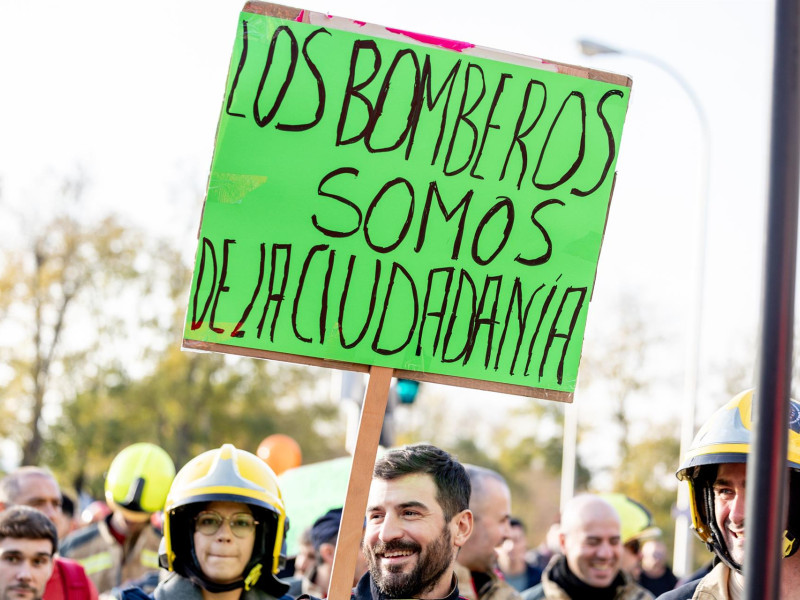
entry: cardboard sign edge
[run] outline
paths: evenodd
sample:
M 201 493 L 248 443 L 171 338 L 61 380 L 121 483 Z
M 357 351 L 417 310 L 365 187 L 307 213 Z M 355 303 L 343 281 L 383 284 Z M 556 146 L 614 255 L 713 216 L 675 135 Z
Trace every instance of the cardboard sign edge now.
M 461 377 L 426 372 L 394 369 L 395 377 L 433 383 L 539 399 L 572 404 L 574 393 L 569 392 Z M 183 338 L 181 347 L 187 350 L 205 352 L 214 352 L 268 360 L 276 360 L 284 362 L 359 372 L 368 373 L 373 365 L 361 364 L 322 358 L 263 350 Z
M 632 88 L 632 80 L 629 76 L 570 64 L 557 61 L 551 61 L 527 55 L 521 55 L 502 50 L 480 46 L 475 46 L 482 56 L 503 62 L 507 62 L 512 57 L 527 59 L 529 67 L 543 69 L 545 65 L 552 67 L 559 73 L 619 86 Z M 257 0 L 248 0 L 244 5 L 242 11 L 254 14 L 276 17 L 288 20 L 308 23 L 310 11 L 298 8 Z M 416 40 L 408 39 L 408 44 L 427 45 Z M 386 28 L 385 24 L 379 27 Z
M 394 369 L 395 377 L 446 385 L 566 403 L 573 403 L 574 393 L 534 387 L 417 371 Z M 243 347 L 182 338 L 182 347 L 188 350 L 204 352 L 216 352 L 262 359 L 368 373 L 371 365 Z M 529 59 L 528 67 L 544 69 L 544 65 L 555 67 L 559 73 L 629 88 L 633 81 L 627 76 L 555 61 L 548 61 L 534 57 L 517 55 L 506 51 L 482 47 L 478 47 L 483 51 L 485 57 L 503 62 L 503 56 Z M 256 0 L 247 0 L 241 11 L 300 22 L 309 22 L 309 10 Z M 414 40 L 408 40 L 408 44 L 426 45 Z M 205 208 L 204 198 L 203 213 Z

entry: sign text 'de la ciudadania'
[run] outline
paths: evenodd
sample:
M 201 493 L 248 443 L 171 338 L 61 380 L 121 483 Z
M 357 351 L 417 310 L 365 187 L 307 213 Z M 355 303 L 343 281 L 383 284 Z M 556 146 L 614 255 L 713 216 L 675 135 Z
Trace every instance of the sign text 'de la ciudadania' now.
M 297 10 L 297 20 L 245 11 L 241 15 L 222 109 L 203 216 L 185 330 L 185 345 L 271 352 L 571 393 L 574 389 L 586 318 L 614 179 L 614 170 L 630 89 L 627 79 L 461 44 Z

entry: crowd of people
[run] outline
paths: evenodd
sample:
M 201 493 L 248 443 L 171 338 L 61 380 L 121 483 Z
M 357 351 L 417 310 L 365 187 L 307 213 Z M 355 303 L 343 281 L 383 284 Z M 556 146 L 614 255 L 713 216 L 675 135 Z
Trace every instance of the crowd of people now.
M 676 474 L 689 486 L 694 530 L 714 554 L 706 567 L 685 581 L 678 581 L 667 563 L 667 547 L 645 506 L 622 494 L 579 494 L 564 505 L 539 547 L 528 549 L 525 524 L 513 517 L 509 487 L 502 475 L 485 467 L 463 464 L 445 450 L 429 444 L 415 444 L 387 451 L 375 462 L 350 600 L 430 599 L 463 600 L 648 600 L 736 600 L 743 597 L 744 575 L 746 461 L 750 449 L 752 392 L 747 390 L 728 401 L 700 430 Z M 63 495 L 53 474 L 44 467 L 23 466 L 0 479 L 0 598 L 39 600 L 310 600 L 327 597 L 342 519 L 341 507 L 324 512 L 300 537 L 297 555 L 286 557 L 287 514 L 277 475 L 263 460 L 230 444 L 200 454 L 177 471 L 165 450 L 146 442 L 124 448 L 111 462 L 106 476 L 104 501 L 91 504 L 76 520 L 74 504 Z M 791 420 L 787 466 L 788 502 L 781 569 L 780 599 L 800 599 L 800 419 Z M 800 417 L 800 405 L 792 401 L 793 416 Z

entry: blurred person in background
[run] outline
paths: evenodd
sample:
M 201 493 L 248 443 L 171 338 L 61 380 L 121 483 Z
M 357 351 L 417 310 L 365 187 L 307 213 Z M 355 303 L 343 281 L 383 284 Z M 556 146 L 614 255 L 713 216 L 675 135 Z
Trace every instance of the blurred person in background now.
M 585 599 L 610 600 L 651 600 L 653 595 L 633 581 L 632 576 L 621 568 L 622 552 L 620 519 L 612 505 L 597 495 L 582 494 L 569 501 L 562 512 L 560 539 L 560 554 L 554 556 L 542 576 L 542 583 L 522 593 L 523 600 L 581 600 Z
M 466 542 L 457 557 L 456 575 L 458 576 L 461 595 L 469 600 L 519 600 L 519 592 L 504 580 L 498 568 L 496 548 L 501 545 L 510 534 L 511 498 L 508 486 L 503 476 L 493 470 L 472 465 L 464 465 L 469 476 L 472 489 L 469 506 L 474 516 L 474 522 L 472 534 Z
M 606 493 L 598 495 L 613 506 L 620 518 L 622 547 L 622 558 L 621 567 L 638 582 L 641 574 L 641 547 L 646 540 L 655 538 L 661 535 L 661 530 L 653 524 L 652 514 L 645 506 L 624 494 L 618 493 Z
M 497 549 L 498 559 L 498 565 L 506 581 L 518 591 L 522 591 L 540 583 L 542 570 L 526 562 L 527 545 L 525 524 L 517 517 L 511 517 L 509 524 L 509 535 Z
M 26 466 L 11 472 L 0 481 L 0 510 L 5 510 L 15 506 L 26 506 L 37 509 L 52 522 L 58 535 L 59 530 L 68 528 L 62 510 L 62 494 L 53 474 L 47 469 L 38 467 Z M 98 596 L 95 586 L 88 577 L 83 567 L 77 562 L 55 556 L 53 560 L 51 573 L 44 594 L 44 600 L 95 600 Z
M 548 529 L 544 540 L 535 548 L 527 552 L 526 557 L 526 562 L 538 568 L 542 571 L 546 568 L 553 556 L 560 552 L 559 542 L 560 524 L 560 514 L 556 513 L 553 521 Z
M 61 547 L 62 555 L 79 561 L 100 593 L 104 594 L 122 586 L 135 583 L 147 590 L 153 590 L 158 581 L 159 564 L 158 560 L 161 531 L 151 520 L 154 514 L 162 509 L 175 473 L 173 461 L 163 449 L 151 443 L 137 443 L 123 449 L 112 461 L 105 479 L 105 499 L 112 512 L 103 519 L 73 533 L 64 540 Z
M 308 585 L 303 587 L 303 592 L 310 595 L 314 595 L 320 598 L 326 598 L 330 584 L 333 564 L 342 515 L 342 508 L 336 508 L 330 510 L 316 520 L 310 531 L 310 535 L 315 554 L 313 567 L 307 574 L 306 578 Z M 364 555 L 359 551 L 352 585 L 355 586 L 368 569 Z
M 301 577 L 305 576 L 314 568 L 315 558 L 315 552 L 313 543 L 311 537 L 311 527 L 307 527 L 301 534 L 298 541 L 298 551 L 295 557 L 294 564 L 294 573 L 295 577 Z
M 294 556 L 289 558 L 278 576 L 286 582 L 290 586 L 287 594 L 292 597 L 296 597 L 302 594 L 305 586 L 310 585 L 309 574 L 314 568 L 315 562 L 315 553 L 313 545 L 311 541 L 311 527 L 307 527 L 300 535 L 297 542 L 298 546 L 297 552 Z M 309 589 L 308 594 L 312 596 L 319 596 L 318 591 Z
M 111 514 L 111 510 L 105 502 L 101 500 L 97 500 L 90 503 L 81 513 L 81 521 L 83 526 L 89 525 L 105 519 L 109 515 Z
M 59 536 L 59 540 L 63 540 L 68 535 L 82 526 L 80 520 L 76 514 L 76 507 L 75 502 L 70 495 L 62 491 L 61 494 L 62 499 L 61 514 L 61 525 L 58 530 Z
M 653 539 L 643 542 L 642 549 L 641 573 L 638 582 L 656 596 L 658 596 L 673 589 L 677 583 L 677 579 L 667 562 L 667 547 L 661 539 Z
M 23 505 L 38 509 L 46 515 L 58 529 L 63 526 L 62 503 L 62 495 L 58 484 L 52 472 L 45 468 L 30 466 L 25 466 L 12 471 L 0 481 L 0 510 L 16 505 Z

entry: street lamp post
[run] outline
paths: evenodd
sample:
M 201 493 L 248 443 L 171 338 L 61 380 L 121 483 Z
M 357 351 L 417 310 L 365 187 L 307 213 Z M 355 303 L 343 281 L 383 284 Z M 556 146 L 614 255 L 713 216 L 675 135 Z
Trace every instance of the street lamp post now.
M 679 73 L 668 64 L 654 56 L 636 51 L 618 49 L 593 41 L 584 39 L 578 41 L 584 55 L 612 54 L 625 55 L 645 61 L 667 73 L 682 89 L 689 98 L 697 116 L 701 131 L 700 184 L 698 189 L 694 261 L 693 268 L 692 308 L 686 342 L 685 373 L 680 442 L 680 458 L 686 454 L 694 435 L 697 392 L 700 357 L 704 291 L 709 194 L 710 128 L 703 107 L 694 91 Z M 678 489 L 673 566 L 674 571 L 680 576 L 691 572 L 693 546 L 690 539 L 690 515 L 688 486 L 680 485 Z

